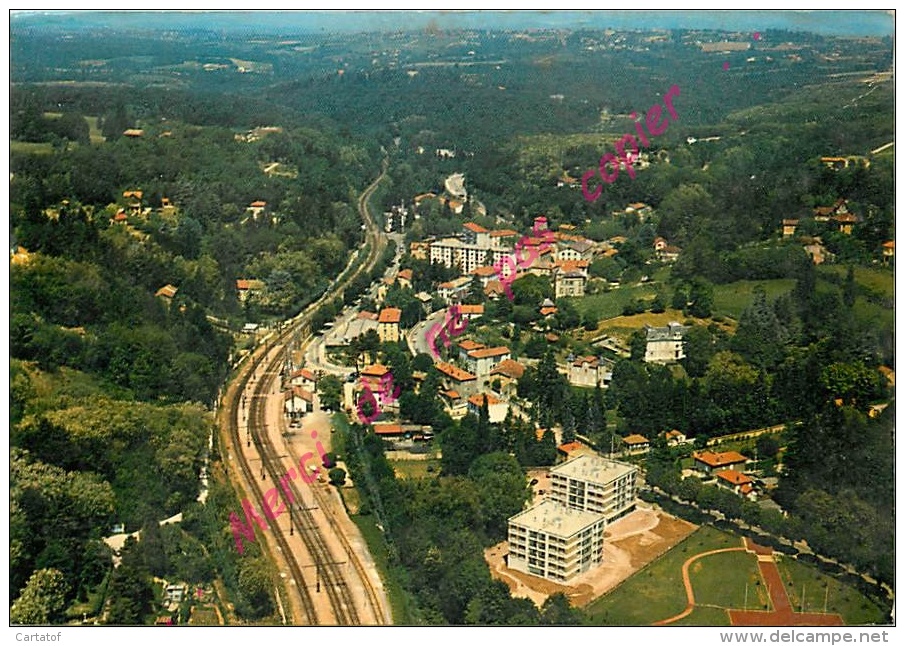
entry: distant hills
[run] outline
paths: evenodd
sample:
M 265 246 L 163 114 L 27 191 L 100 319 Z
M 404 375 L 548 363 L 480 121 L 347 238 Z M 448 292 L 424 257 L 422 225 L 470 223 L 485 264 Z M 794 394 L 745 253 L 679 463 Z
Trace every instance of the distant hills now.
M 610 11 L 274 11 L 260 12 L 238 11 L 154 11 L 117 12 L 101 11 L 32 11 L 11 13 L 11 28 L 56 27 L 65 29 L 102 28 L 157 30 L 199 29 L 230 32 L 242 31 L 249 35 L 270 34 L 471 29 L 486 30 L 565 29 L 711 29 L 731 31 L 750 31 L 789 30 L 839 36 L 891 36 L 894 32 L 894 17 L 888 12 L 879 10 L 853 11 L 800 10 L 796 11 L 666 11 L 616 10 Z

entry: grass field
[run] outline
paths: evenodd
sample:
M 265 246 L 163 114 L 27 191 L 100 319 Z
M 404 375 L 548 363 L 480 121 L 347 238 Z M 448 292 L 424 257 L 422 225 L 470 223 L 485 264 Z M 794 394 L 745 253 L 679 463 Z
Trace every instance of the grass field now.
M 894 296 L 895 284 L 895 280 L 893 271 L 886 269 L 877 269 L 862 267 L 855 267 L 855 280 L 857 284 L 890 298 Z M 818 275 L 835 274 L 844 280 L 848 270 L 847 266 L 841 265 L 824 265 L 818 268 Z
M 429 459 L 427 460 L 394 460 L 390 462 L 395 472 L 397 477 L 405 479 L 423 478 L 436 476 L 440 470 L 440 461 L 437 459 Z M 433 467 L 432 471 L 428 471 L 428 467 Z
M 840 614 L 847 625 L 862 625 L 874 623 L 883 623 L 885 612 L 872 601 L 853 588 L 823 574 L 815 568 L 790 558 L 777 558 L 778 566 L 792 606 L 797 612 L 802 610 L 802 591 L 804 599 L 804 612 L 823 612 L 825 602 L 827 612 Z
M 47 142 L 37 143 L 17 141 L 10 141 L 10 154 L 24 154 L 47 155 L 51 154 L 53 151 L 52 145 Z
M 686 598 L 682 581 L 682 565 L 690 557 L 698 553 L 720 548 L 741 546 L 741 540 L 737 537 L 705 526 L 700 528 L 659 559 L 635 574 L 610 593 L 589 605 L 586 609 L 594 625 L 611 625 L 616 626 L 649 625 L 656 621 L 673 616 L 681 612 L 686 607 Z
M 583 314 L 594 313 L 598 320 L 610 319 L 621 315 L 624 306 L 634 299 L 645 299 L 652 300 L 656 294 L 656 288 L 652 285 L 646 284 L 634 287 L 621 287 L 605 293 L 592 295 L 587 295 L 583 298 L 574 300 L 577 310 Z
M 761 582 L 755 555 L 745 552 L 730 552 L 708 556 L 693 563 L 690 569 L 690 576 L 695 596 L 696 604 L 728 608 L 746 608 L 750 610 L 760 609 L 765 610 L 769 609 L 768 595 Z M 745 592 L 747 583 L 747 599 Z
M 716 549 L 742 546 L 740 537 L 706 526 L 702 526 L 658 560 L 636 573 L 607 595 L 595 601 L 586 608 L 591 624 L 618 626 L 649 625 L 680 613 L 686 607 L 686 596 L 681 574 L 684 562 L 696 554 Z M 768 609 L 767 593 L 758 571 L 755 555 L 744 552 L 729 552 L 705 557 L 692 564 L 690 574 L 697 606 L 690 615 L 672 625 L 722 626 L 729 625 L 728 613 L 722 608 Z M 796 612 L 801 609 L 801 593 L 804 588 L 804 612 L 823 612 L 825 599 L 828 612 L 840 614 L 848 626 L 884 622 L 884 610 L 855 589 L 821 573 L 814 568 L 790 558 L 777 557 L 778 565 L 791 602 Z M 747 583 L 747 604 L 745 593 Z
M 728 315 L 738 319 L 746 308 L 753 300 L 753 289 L 761 284 L 766 292 L 768 301 L 772 301 L 780 295 L 791 291 L 794 287 L 796 281 L 792 279 L 775 279 L 771 280 L 750 281 L 744 280 L 722 285 L 715 285 L 713 311 L 714 315 Z

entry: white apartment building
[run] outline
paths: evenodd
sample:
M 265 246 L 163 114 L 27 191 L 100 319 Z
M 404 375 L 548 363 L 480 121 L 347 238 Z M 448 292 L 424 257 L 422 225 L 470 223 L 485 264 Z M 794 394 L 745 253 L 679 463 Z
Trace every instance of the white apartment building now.
M 449 237 L 430 243 L 430 253 L 429 258 L 431 263 L 441 263 L 450 268 L 457 267 L 462 274 L 469 275 L 478 267 L 491 266 L 504 257 L 512 254 L 512 249 L 507 246 L 495 244 L 497 239 L 491 240 L 487 233 L 476 232 L 466 227 L 467 237 L 474 236 L 475 243 L 464 242 L 457 238 Z
M 568 508 L 546 499 L 539 504 L 508 519 L 508 541 L 509 545 L 508 566 L 512 569 L 558 582 L 565 582 L 601 563 L 603 558 L 605 519 L 602 514 Z
M 639 484 L 639 472 L 636 466 L 592 455 L 582 455 L 551 469 L 550 473 L 551 483 L 550 500 L 572 509 L 602 514 L 608 523 L 634 510 Z

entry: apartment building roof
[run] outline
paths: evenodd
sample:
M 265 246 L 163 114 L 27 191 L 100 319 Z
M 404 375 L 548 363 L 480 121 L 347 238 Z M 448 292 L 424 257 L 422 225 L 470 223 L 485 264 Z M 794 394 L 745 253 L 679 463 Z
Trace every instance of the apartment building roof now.
M 508 522 L 536 531 L 541 531 L 557 537 L 566 539 L 571 537 L 590 526 L 605 519 L 603 514 L 573 509 L 560 505 L 550 500 L 546 500 L 510 518 Z
M 397 325 L 400 321 L 401 315 L 401 310 L 397 308 L 385 308 L 380 311 L 378 322 L 384 324 L 396 323 Z
M 497 346 L 499 347 L 488 348 L 484 348 L 472 350 L 467 353 L 469 357 L 477 359 L 499 356 L 511 353 L 510 352 L 509 348 L 504 346 Z
M 635 466 L 596 456 L 582 455 L 551 469 L 551 474 L 603 485 L 608 484 L 618 478 L 638 470 Z
M 440 372 L 454 380 L 459 382 L 476 380 L 477 377 L 468 372 L 450 364 L 445 362 L 439 362 L 434 365 Z

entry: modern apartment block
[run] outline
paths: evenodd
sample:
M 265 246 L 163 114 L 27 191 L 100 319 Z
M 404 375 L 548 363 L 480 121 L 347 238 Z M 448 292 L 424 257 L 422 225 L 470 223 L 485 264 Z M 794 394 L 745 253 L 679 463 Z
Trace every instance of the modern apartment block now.
M 550 500 L 572 509 L 602 514 L 608 523 L 625 515 L 635 508 L 639 484 L 639 472 L 636 466 L 592 455 L 581 455 L 550 470 L 551 485 Z
M 508 566 L 512 569 L 554 581 L 565 582 L 601 563 L 603 554 L 605 519 L 602 514 L 568 508 L 549 500 L 545 501 L 510 518 L 508 522 L 508 539 L 509 545 Z

